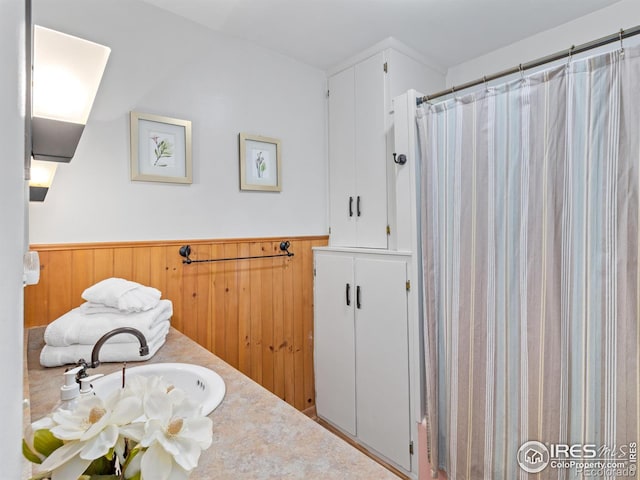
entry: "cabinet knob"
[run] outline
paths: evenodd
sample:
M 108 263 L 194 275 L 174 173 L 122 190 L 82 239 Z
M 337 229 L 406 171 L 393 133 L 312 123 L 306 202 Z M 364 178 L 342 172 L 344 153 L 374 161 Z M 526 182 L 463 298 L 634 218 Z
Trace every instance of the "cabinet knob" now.
M 346 305 L 349 306 L 351 305 L 351 299 L 350 288 L 350 284 L 348 283 L 347 282 L 345 291 L 346 295 Z
M 351 195 L 349 198 L 349 217 L 353 217 L 353 198 Z
M 361 309 L 361 300 L 360 302 L 361 293 L 360 295 L 361 290 L 359 284 L 356 288 L 356 307 L 357 309 Z
M 356 208 L 357 216 L 360 217 L 361 215 L 361 197 L 359 196 L 357 196 L 357 201 Z

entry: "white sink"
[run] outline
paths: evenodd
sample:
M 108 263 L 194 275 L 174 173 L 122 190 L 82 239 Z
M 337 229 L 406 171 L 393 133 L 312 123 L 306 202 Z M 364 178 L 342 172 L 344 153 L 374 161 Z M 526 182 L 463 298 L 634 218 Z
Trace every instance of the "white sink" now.
M 202 366 L 184 363 L 158 363 L 132 367 L 126 367 L 125 380 L 138 375 L 162 377 L 164 381 L 184 391 L 189 399 L 202 407 L 202 415 L 209 415 L 223 400 L 226 389 L 224 381 L 217 373 L 210 369 Z M 100 397 L 105 398 L 113 391 L 122 387 L 122 371 L 120 370 L 95 380 L 92 383 L 95 394 Z

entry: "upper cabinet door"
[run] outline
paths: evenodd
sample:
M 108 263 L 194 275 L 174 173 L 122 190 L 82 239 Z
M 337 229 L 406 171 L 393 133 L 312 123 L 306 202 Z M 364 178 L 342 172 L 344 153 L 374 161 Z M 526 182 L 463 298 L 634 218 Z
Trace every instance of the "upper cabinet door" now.
M 382 52 L 355 65 L 355 146 L 357 195 L 360 203 L 358 210 L 358 199 L 356 199 L 357 233 L 359 247 L 387 248 L 387 180 L 385 119 L 387 114 L 385 106 L 385 73 L 384 68 L 385 60 Z
M 331 227 L 330 242 L 332 246 L 387 248 L 387 184 L 385 116 L 385 85 L 384 56 L 381 52 L 329 78 L 329 177 L 330 223 Z
M 331 244 L 342 246 L 356 246 L 356 219 L 355 204 L 356 200 L 355 167 L 355 97 L 354 68 L 352 67 L 329 78 L 329 187 L 330 191 L 329 202 L 330 206 Z

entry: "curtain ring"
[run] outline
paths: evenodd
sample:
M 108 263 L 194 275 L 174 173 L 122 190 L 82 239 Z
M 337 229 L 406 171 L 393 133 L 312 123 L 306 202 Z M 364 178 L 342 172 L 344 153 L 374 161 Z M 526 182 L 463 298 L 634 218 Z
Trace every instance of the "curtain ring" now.
M 575 48 L 575 45 L 571 45 L 568 55 L 567 68 L 570 66 L 572 59 L 573 52 Z
M 523 63 L 520 63 L 518 68 L 520 73 L 521 79 L 521 81 L 523 81 L 525 80 L 524 75 L 524 70 L 522 64 Z
M 488 92 L 489 92 L 489 88 L 487 78 L 485 74 L 483 77 L 483 82 L 485 86 L 485 91 Z
M 621 28 L 619 32 L 620 50 L 620 55 L 623 56 L 624 56 L 624 52 L 623 39 L 624 30 L 622 29 Z

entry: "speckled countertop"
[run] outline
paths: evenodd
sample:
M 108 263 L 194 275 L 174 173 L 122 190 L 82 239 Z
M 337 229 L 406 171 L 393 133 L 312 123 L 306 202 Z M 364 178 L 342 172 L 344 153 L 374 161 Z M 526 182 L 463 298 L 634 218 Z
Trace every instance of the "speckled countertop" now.
M 198 467 L 192 473 L 190 480 L 238 479 L 323 479 L 363 479 L 370 480 L 399 479 L 395 475 L 315 422 L 176 330 L 172 328 L 165 344 L 152 359 L 144 363 L 169 362 L 186 362 L 205 366 L 217 372 L 226 382 L 226 395 L 221 405 L 209 415 L 213 422 L 213 442 L 211 447 L 202 454 Z M 44 327 L 29 329 L 27 355 L 29 388 L 32 420 L 38 419 L 50 412 L 59 399 L 58 389 L 61 383 L 64 367 L 44 368 L 39 365 L 39 355 L 43 344 Z M 102 364 L 93 372 L 107 374 L 121 368 L 121 363 Z M 143 364 L 136 361 L 132 366 Z

